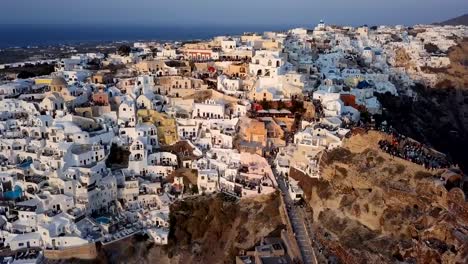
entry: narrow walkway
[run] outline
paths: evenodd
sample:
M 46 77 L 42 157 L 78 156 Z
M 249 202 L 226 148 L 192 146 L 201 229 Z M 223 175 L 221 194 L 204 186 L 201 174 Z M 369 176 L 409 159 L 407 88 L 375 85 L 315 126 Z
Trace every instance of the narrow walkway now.
M 301 252 L 302 257 L 305 264 L 317 264 L 315 253 L 311 243 L 311 238 L 309 235 L 309 230 L 306 230 L 306 220 L 298 207 L 294 206 L 294 202 L 289 195 L 288 189 L 285 182 L 283 178 L 277 176 L 275 171 L 274 173 L 277 179 L 278 185 L 285 198 L 285 202 L 287 206 L 288 216 L 292 225 L 297 243 Z
M 314 255 L 313 248 L 310 242 L 310 237 L 309 239 L 308 233 L 305 227 L 305 222 L 297 208 L 295 206 L 291 206 L 288 212 L 289 217 L 295 233 L 296 239 L 300 248 L 303 259 L 305 264 L 312 263 L 310 264 L 315 264 L 315 260 Z

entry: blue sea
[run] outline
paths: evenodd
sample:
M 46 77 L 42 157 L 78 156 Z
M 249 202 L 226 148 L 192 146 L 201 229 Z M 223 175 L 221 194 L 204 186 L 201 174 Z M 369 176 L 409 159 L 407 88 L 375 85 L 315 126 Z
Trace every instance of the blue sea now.
M 131 25 L 30 25 L 0 25 L 0 48 L 34 46 L 96 42 L 111 41 L 128 41 L 151 40 L 182 40 L 205 39 L 220 35 L 237 35 L 246 32 L 280 31 L 290 28 L 290 26 L 188 26 L 151 26 L 145 25 L 143 26 Z

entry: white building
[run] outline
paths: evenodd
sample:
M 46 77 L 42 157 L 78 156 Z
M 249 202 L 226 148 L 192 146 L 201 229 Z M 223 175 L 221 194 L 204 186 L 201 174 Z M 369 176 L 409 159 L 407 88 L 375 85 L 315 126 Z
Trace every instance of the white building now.
M 203 103 L 195 103 L 193 107 L 192 117 L 195 118 L 203 118 L 218 119 L 222 119 L 226 116 L 224 116 L 225 112 L 225 108 L 223 104 L 216 103 L 216 102 L 212 100 L 208 100 Z

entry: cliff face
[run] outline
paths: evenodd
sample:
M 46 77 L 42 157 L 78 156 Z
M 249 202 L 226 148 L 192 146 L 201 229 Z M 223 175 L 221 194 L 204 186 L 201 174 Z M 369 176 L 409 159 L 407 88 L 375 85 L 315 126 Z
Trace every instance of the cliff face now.
M 468 86 L 468 37 L 459 41 L 457 45 L 450 48 L 448 52 L 448 56 L 450 60 L 450 64 L 445 71 L 441 72 L 438 77 L 441 82 L 437 86 L 436 88 L 448 88 L 450 87 L 462 89 L 466 89 Z
M 458 163 L 466 172 L 468 169 L 468 156 L 465 152 L 468 146 L 468 40 L 466 39 L 461 41 L 457 46 L 450 48 L 449 55 L 451 62 L 448 68 L 434 72 L 438 74 L 439 83 L 434 87 L 426 87 L 418 86 L 413 88 L 417 94 L 416 101 L 404 96 L 379 95 L 379 100 L 384 108 L 383 120 L 386 120 L 401 133 L 428 144 L 441 151 L 450 155 L 454 162 Z
M 169 255 L 175 258 L 171 263 L 233 263 L 240 250 L 246 250 L 252 247 L 264 237 L 282 226 L 279 208 L 280 204 L 279 195 L 275 195 L 251 199 L 241 200 L 237 203 L 223 200 L 222 195 L 199 197 L 174 204 L 171 210 L 171 224 L 172 228 L 170 236 Z
M 310 178 L 296 171 L 291 173 L 291 177 L 300 181 L 300 186 L 304 189 L 307 199 L 313 210 L 313 216 L 318 238 L 327 250 L 336 255 L 345 263 L 385 263 L 405 260 L 410 263 L 466 263 L 468 257 L 468 205 L 460 188 L 453 188 L 449 193 L 438 178 L 438 172 L 429 172 L 422 167 L 398 158 L 393 158 L 380 150 L 377 144 L 385 135 L 372 131 L 367 134 L 354 136 L 347 140 L 343 148 L 325 154 L 322 160 L 323 176 L 320 180 Z
M 149 242 L 144 238 L 130 238 L 100 248 L 98 258 L 92 261 L 73 260 L 59 261 L 48 261 L 52 263 L 98 263 L 102 264 L 113 263 L 132 263 L 136 264 L 149 263 L 173 264 L 198 263 L 235 263 L 235 257 L 242 250 L 251 249 L 264 237 L 281 229 L 283 226 L 280 214 L 280 198 L 278 194 L 263 196 L 253 199 L 244 199 L 236 202 L 221 195 L 200 196 L 177 202 L 172 205 L 170 218 L 171 226 L 169 244 L 165 246 L 157 246 Z

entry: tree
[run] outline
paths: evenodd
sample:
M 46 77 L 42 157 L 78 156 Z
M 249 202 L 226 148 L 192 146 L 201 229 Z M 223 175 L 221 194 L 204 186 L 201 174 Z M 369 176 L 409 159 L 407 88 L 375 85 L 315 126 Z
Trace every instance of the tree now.
M 17 76 L 18 79 L 26 79 L 31 78 L 37 76 L 33 73 L 28 71 L 21 71 Z
M 432 43 L 428 43 L 424 45 L 424 49 L 429 53 L 439 53 L 440 51 L 439 47 L 436 45 Z
M 87 69 L 94 70 L 99 70 L 100 68 L 100 60 L 96 58 L 93 59 L 87 63 Z
M 122 45 L 118 47 L 117 51 L 119 55 L 123 56 L 127 56 L 129 55 L 131 51 L 131 47 L 127 45 Z
M 278 101 L 277 105 L 277 109 L 282 109 L 286 107 L 285 103 L 281 100 L 279 101 Z
M 371 122 L 371 114 L 367 111 L 361 111 L 360 115 L 360 119 L 363 123 L 367 123 L 366 124 Z
M 271 108 L 271 103 L 270 101 L 262 100 L 263 101 L 259 102 L 262 107 L 262 109 L 267 110 Z
M 198 194 L 198 187 L 195 183 L 193 186 L 192 184 L 191 193 L 194 194 Z
M 394 42 L 402 42 L 403 40 L 401 37 L 395 34 L 392 34 L 391 37 Z

